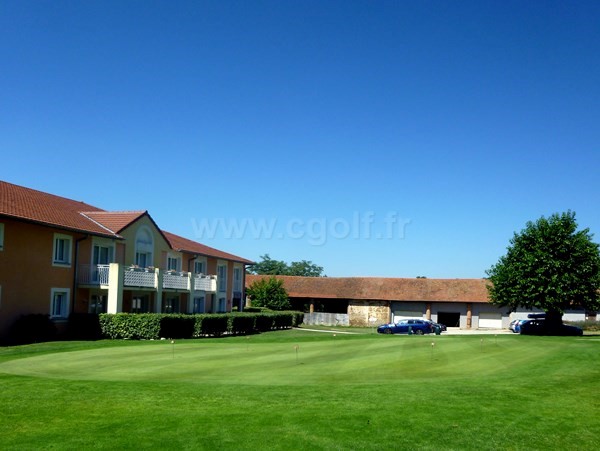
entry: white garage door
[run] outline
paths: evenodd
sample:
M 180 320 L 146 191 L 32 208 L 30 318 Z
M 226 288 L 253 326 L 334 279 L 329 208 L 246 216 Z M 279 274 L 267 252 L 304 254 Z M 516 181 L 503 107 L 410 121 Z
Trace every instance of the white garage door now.
M 423 313 L 420 311 L 394 311 L 394 318 L 393 320 L 395 323 L 403 319 L 422 318 L 423 318 Z
M 479 328 L 491 328 L 502 329 L 502 318 L 501 313 L 489 312 L 480 312 L 479 317 Z

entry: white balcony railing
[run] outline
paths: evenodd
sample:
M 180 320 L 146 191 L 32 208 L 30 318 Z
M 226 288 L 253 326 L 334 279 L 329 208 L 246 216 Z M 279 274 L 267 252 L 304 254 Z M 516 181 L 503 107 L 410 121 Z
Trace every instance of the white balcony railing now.
M 194 274 L 191 277 L 189 272 L 177 272 L 161 270 L 162 274 L 162 288 L 189 291 L 193 289 L 195 291 L 216 292 L 217 288 L 217 275 Z M 124 287 L 157 288 L 157 272 L 152 268 L 142 268 L 135 266 L 129 266 L 119 265 L 119 271 L 122 271 Z M 78 283 L 84 285 L 97 285 L 105 287 L 109 285 L 109 271 L 110 265 L 80 265 L 78 271 Z
M 79 265 L 78 280 L 79 284 L 92 285 L 108 285 L 109 277 L 109 265 L 108 264 L 104 265 Z
M 216 292 L 217 286 L 217 277 L 213 275 L 194 274 L 193 285 L 195 291 L 199 291 Z
M 155 278 L 155 271 L 147 268 L 141 268 L 133 266 L 128 267 L 124 268 L 123 286 L 137 287 L 156 288 Z
M 168 271 L 163 273 L 163 288 L 175 289 L 182 290 L 189 290 L 189 273 L 185 272 L 174 272 Z

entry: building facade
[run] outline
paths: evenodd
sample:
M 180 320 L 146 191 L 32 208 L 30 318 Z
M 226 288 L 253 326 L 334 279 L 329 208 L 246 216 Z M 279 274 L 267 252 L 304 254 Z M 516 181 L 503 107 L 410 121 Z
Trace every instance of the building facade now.
M 224 312 L 242 309 L 245 268 L 252 261 L 204 245 L 160 229 L 147 211 L 109 212 L 87 204 L 0 181 L 0 337 L 6 336 L 12 324 L 22 315 L 38 313 L 48 314 L 59 327 L 66 322 L 71 313 L 130 312 L 197 313 Z
M 452 279 L 349 277 L 317 277 L 275 276 L 282 279 L 294 308 L 305 311 L 305 324 L 339 325 L 352 326 L 374 326 L 409 318 L 420 318 L 429 319 L 447 326 L 465 329 L 500 329 L 507 328 L 512 320 L 524 318 L 533 311 L 521 309 L 511 313 L 506 307 L 497 307 L 489 303 L 487 287 L 489 281 L 482 279 Z M 565 312 L 564 319 L 568 321 L 582 321 L 591 317 L 583 310 L 576 309 Z M 262 276 L 248 275 L 246 282 L 249 285 Z

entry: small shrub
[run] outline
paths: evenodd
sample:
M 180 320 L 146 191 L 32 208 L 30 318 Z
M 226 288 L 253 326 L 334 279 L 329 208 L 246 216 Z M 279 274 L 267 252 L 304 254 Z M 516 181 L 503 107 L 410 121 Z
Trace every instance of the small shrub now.
M 273 310 L 281 311 L 292 308 L 291 307 L 288 294 L 283 284 L 283 280 L 279 279 L 274 276 L 271 277 L 259 279 L 252 283 L 247 289 L 247 293 L 250 297 L 253 305 L 258 306 L 267 307 Z
M 166 314 L 161 316 L 160 327 L 160 336 L 166 338 L 188 339 L 194 337 L 195 319 L 192 315 L 178 314 Z
M 228 327 L 228 332 L 234 335 L 241 335 L 250 334 L 254 332 L 256 315 L 251 313 L 236 313 L 229 316 Z
M 600 331 L 600 322 L 598 321 L 591 320 L 587 320 L 585 321 L 565 321 L 565 324 L 576 326 L 581 328 L 585 331 L 597 332 Z
M 55 325 L 50 318 L 49 315 L 39 314 L 30 314 L 26 315 L 23 315 L 17 319 L 11 328 L 10 335 L 11 341 L 17 344 L 26 344 L 51 341 L 55 339 L 57 335 L 57 330 Z
M 213 336 L 217 337 L 225 334 L 228 330 L 228 314 L 202 314 L 200 315 L 195 315 L 194 335 L 195 337 L 206 336 Z
M 74 340 L 97 340 L 102 338 L 102 331 L 100 325 L 98 314 L 90 313 L 72 313 L 69 317 L 67 328 L 67 334 L 69 339 Z

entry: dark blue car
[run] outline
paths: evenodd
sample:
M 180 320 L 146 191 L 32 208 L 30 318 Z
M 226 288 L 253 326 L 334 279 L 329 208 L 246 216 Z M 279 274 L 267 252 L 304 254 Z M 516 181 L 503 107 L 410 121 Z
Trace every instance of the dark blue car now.
M 433 327 L 431 322 L 423 319 L 405 319 L 395 323 L 385 324 L 378 327 L 376 332 L 386 334 L 404 334 L 413 333 L 418 335 L 429 334 L 433 332 Z

